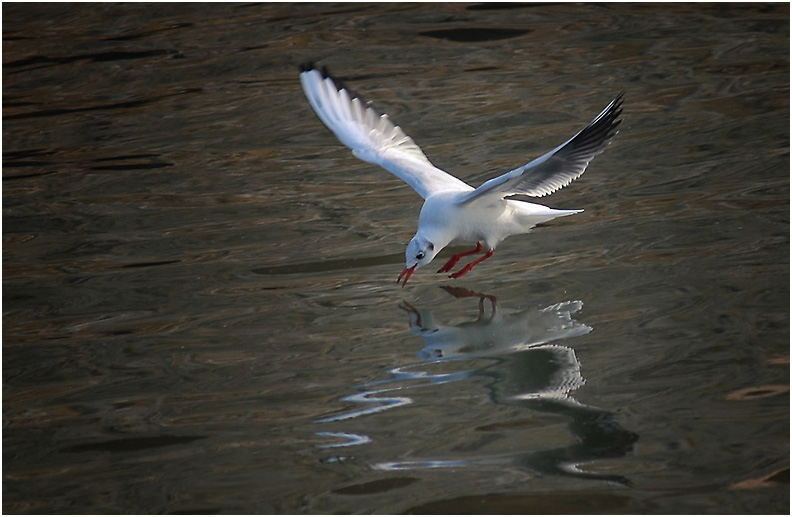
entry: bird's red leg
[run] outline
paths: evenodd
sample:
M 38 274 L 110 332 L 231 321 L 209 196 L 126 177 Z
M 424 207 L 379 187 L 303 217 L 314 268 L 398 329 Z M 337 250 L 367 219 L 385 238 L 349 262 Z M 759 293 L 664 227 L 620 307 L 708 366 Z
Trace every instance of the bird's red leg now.
M 448 276 L 455 279 L 463 276 L 473 269 L 476 265 L 493 256 L 495 250 L 491 249 L 481 257 L 465 266 L 464 268 L 457 272 Z
M 483 316 L 484 306 L 484 300 L 489 299 L 492 304 L 493 316 L 497 309 L 498 300 L 495 296 L 472 291 L 466 288 L 450 286 L 439 286 L 450 294 L 457 298 L 471 297 L 475 297 L 479 298 L 479 304 L 480 312 Z
M 459 253 L 454 255 L 448 260 L 446 264 L 437 271 L 438 273 L 447 272 L 451 270 L 462 257 L 467 256 L 481 252 L 483 248 L 481 242 L 477 242 L 476 248 L 472 250 L 465 252 Z

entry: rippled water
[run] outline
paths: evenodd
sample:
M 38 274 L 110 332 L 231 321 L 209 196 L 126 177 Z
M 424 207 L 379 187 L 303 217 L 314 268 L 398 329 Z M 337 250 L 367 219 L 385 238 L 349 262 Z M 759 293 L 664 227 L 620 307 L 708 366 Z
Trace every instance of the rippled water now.
M 238 4 L 3 4 L 3 510 L 8 513 L 789 513 L 789 7 L 785 4 L 716 5 Z M 313 116 L 298 84 L 297 65 L 310 59 L 327 65 L 401 124 L 437 165 L 474 184 L 524 163 L 572 135 L 621 90 L 627 91 L 621 133 L 581 179 L 546 200 L 550 206 L 586 210 L 502 243 L 494 257 L 457 282 L 421 269 L 403 290 L 395 283 L 421 202 L 413 191 L 383 171 L 354 159 Z

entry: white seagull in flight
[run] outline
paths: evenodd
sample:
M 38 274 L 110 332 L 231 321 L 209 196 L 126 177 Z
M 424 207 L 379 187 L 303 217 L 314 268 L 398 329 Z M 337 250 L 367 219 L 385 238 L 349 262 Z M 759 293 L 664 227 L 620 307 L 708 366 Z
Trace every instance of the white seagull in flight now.
M 527 164 L 487 181 L 475 188 L 434 166 L 409 136 L 386 115 L 377 112 L 324 68 L 318 69 L 312 63 L 301 66 L 301 83 L 311 106 L 322 121 L 357 158 L 382 167 L 403 180 L 425 199 L 419 218 L 418 230 L 406 248 L 406 266 L 397 279 L 404 286 L 415 270 L 431 262 L 442 249 L 455 240 L 476 242 L 475 249 L 453 255 L 438 272 L 450 272 L 462 257 L 485 251 L 483 255 L 449 276 L 456 279 L 468 273 L 473 267 L 492 256 L 498 243 L 511 235 L 528 233 L 535 225 L 562 216 L 574 214 L 582 210 L 558 210 L 508 197 L 517 194 L 534 197 L 542 197 L 562 188 L 583 174 L 590 161 L 603 150 L 609 139 L 615 135 L 620 119 L 623 93 L 619 94 L 593 121 L 563 144 Z

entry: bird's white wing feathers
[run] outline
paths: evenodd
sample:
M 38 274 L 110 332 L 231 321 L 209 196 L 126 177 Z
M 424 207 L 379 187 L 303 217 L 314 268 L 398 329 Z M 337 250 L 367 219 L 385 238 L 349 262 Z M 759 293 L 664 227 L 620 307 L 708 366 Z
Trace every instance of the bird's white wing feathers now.
M 320 70 L 310 65 L 304 65 L 300 77 L 303 88 L 312 107 L 322 121 L 359 159 L 381 166 L 407 183 L 424 198 L 443 190 L 473 191 L 472 187 L 453 176 L 435 167 L 411 138 L 385 114 L 380 115 L 358 96 L 348 90 L 340 81 L 329 74 L 326 69 Z
M 615 135 L 620 118 L 623 94 L 620 94 L 588 125 L 565 143 L 527 164 L 507 173 L 487 181 L 464 197 L 460 202 L 465 203 L 493 196 L 501 198 L 516 194 L 539 197 L 549 194 L 565 186 L 582 175 L 593 158 L 603 150 L 609 139 Z

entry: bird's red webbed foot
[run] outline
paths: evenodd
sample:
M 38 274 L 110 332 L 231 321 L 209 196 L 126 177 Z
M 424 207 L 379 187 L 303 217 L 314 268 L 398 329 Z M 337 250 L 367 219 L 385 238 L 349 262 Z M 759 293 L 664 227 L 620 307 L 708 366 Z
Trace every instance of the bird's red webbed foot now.
M 463 276 L 472 270 L 476 265 L 493 256 L 495 250 L 491 249 L 481 257 L 470 263 L 456 273 L 452 273 L 449 277 L 455 279 L 459 278 Z
M 481 252 L 483 248 L 482 243 L 478 241 L 475 249 L 453 255 L 446 263 L 446 264 L 437 271 L 438 273 L 447 272 L 451 270 L 457 263 L 462 257 L 472 255 Z

